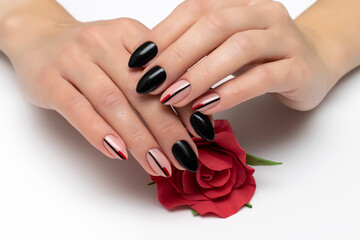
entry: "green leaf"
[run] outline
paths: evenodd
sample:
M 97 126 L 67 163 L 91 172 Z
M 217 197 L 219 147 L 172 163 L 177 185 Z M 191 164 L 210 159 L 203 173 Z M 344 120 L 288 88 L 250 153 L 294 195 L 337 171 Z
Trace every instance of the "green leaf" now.
M 281 162 L 276 162 L 268 160 L 263 159 L 258 157 L 256 157 L 248 153 L 247 153 L 246 157 L 246 161 L 247 165 L 254 166 L 268 166 L 279 165 L 284 164 Z
M 200 214 L 198 212 L 193 209 L 191 209 L 194 216 L 198 216 Z
M 251 205 L 253 204 L 248 203 L 245 204 L 245 205 L 250 208 L 254 207 Z
M 156 184 L 154 183 L 156 182 L 151 182 L 146 185 L 150 186 Z

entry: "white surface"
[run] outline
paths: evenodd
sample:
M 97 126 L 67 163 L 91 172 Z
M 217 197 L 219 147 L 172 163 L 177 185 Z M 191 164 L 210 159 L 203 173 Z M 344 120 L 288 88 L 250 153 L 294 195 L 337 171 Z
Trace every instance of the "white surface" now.
M 339 83 L 320 106 L 316 110 L 304 113 L 290 110 L 266 96 L 245 103 L 229 112 L 219 114 L 217 118 L 229 118 L 240 143 L 249 152 L 272 160 L 285 162 L 282 166 L 270 167 L 255 167 L 257 190 L 252 200 L 253 209 L 244 207 L 239 213 L 227 219 L 193 217 L 191 211 L 184 210 L 169 212 L 158 203 L 155 186 L 148 187 L 149 178 L 134 160 L 123 162 L 108 159 L 91 146 L 60 116 L 53 112 L 36 108 L 26 102 L 20 93 L 13 71 L 5 58 L 0 56 L 0 99 L 2 112 L 0 120 L 1 145 L 0 158 L 0 240 L 35 239 L 39 240 L 72 239 L 183 239 L 201 236 L 205 239 L 344 239 L 360 239 L 360 234 L 356 227 L 360 225 L 359 135 L 360 131 L 360 70 L 355 71 Z M 62 4 L 80 20 L 108 19 L 123 16 L 137 18 L 151 28 L 169 13 L 181 1 L 157 0 L 152 1 L 146 0 L 121 1 L 109 0 L 61 0 Z M 283 1 L 294 18 L 314 1 Z M 156 13 L 148 12 L 155 6 Z

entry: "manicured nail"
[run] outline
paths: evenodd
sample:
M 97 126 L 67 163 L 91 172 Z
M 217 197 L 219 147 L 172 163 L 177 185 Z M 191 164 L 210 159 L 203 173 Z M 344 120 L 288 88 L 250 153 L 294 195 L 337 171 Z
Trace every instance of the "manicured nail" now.
M 119 142 L 115 136 L 111 135 L 109 135 L 105 137 L 103 141 L 104 141 L 104 145 L 109 152 L 112 153 L 113 156 L 122 160 L 127 160 L 127 155 L 125 147 L 123 144 L 119 143 Z
M 151 42 L 145 42 L 145 43 L 138 47 L 132 54 L 128 63 L 129 68 L 136 68 L 140 67 L 144 65 L 154 58 L 157 54 L 158 53 L 158 49 L 155 43 Z
M 199 110 L 204 111 L 209 109 L 213 107 L 219 103 L 220 97 L 217 93 L 212 93 L 206 96 L 201 98 L 193 104 L 192 109 L 197 111 Z
M 196 132 L 198 134 L 204 139 L 207 141 L 213 141 L 215 137 L 215 133 L 213 125 L 209 117 L 199 112 L 196 112 L 192 114 L 190 118 L 190 122 L 192 126 Z
M 141 94 L 145 94 L 153 91 L 154 90 L 165 81 L 166 77 L 166 73 L 164 69 L 160 66 L 156 66 L 143 75 L 143 76 L 139 81 L 136 89 L 137 93 Z
M 180 101 L 181 100 L 189 94 L 191 90 L 191 86 L 189 82 L 185 80 L 182 80 L 178 81 L 172 85 L 162 94 L 160 102 L 167 105 L 173 104 Z
M 171 175 L 171 168 L 170 164 L 168 160 L 165 156 L 159 149 L 155 148 L 149 150 L 146 156 L 148 162 L 151 167 L 155 172 L 164 177 L 170 177 Z
M 179 163 L 187 170 L 192 172 L 196 172 L 197 171 L 199 166 L 197 157 L 195 153 L 187 141 L 183 140 L 180 140 L 173 145 L 172 150 L 173 154 Z

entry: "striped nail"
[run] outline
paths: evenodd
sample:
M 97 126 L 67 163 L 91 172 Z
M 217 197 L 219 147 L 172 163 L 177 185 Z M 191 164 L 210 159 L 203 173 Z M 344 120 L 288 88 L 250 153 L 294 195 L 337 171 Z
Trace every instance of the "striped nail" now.
M 125 146 L 119 142 L 119 140 L 112 135 L 109 135 L 105 137 L 103 141 L 104 141 L 104 145 L 109 152 L 116 158 L 118 158 L 122 160 L 127 160 L 127 155 Z
M 185 80 L 182 80 L 178 81 L 171 86 L 162 94 L 160 102 L 167 105 L 174 104 L 178 102 L 184 98 L 189 94 L 191 90 L 191 86 L 189 82 Z
M 150 166 L 156 173 L 164 177 L 170 177 L 171 175 L 171 167 L 169 161 L 165 156 L 159 149 L 155 148 L 153 148 L 148 151 L 146 155 L 146 159 L 147 159 Z
M 219 103 L 220 97 L 217 93 L 212 93 L 206 96 L 201 98 L 193 104 L 192 109 L 197 111 L 199 110 L 204 111 L 209 109 L 213 107 Z
M 151 167 L 155 172 L 164 177 L 170 177 L 171 175 L 171 167 L 169 161 L 165 156 L 159 149 L 155 148 L 149 150 L 146 156 L 148 162 Z

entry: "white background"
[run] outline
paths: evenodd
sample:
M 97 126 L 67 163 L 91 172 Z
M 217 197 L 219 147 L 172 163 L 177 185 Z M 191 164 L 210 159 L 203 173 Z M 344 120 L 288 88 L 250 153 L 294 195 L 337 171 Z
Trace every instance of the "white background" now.
M 37 108 L 27 103 L 20 92 L 14 73 L 5 57 L 0 55 L 0 104 L 1 108 L 0 127 L 0 240 L 27 239 L 77 239 L 180 239 L 200 237 L 208 239 L 360 239 L 360 234 L 356 227 L 360 225 L 360 178 L 359 174 L 360 162 L 359 146 L 360 122 L 360 71 L 354 71 L 342 80 L 317 109 L 309 112 L 297 112 L 286 108 L 268 96 L 259 97 L 224 113 L 218 114 L 216 118 L 228 118 L 231 122 L 240 144 L 250 153 L 276 161 L 284 162 L 283 166 L 269 167 L 255 167 L 257 190 L 252 200 L 253 208 L 242 208 L 239 213 L 227 219 L 208 217 L 193 217 L 190 210 L 167 211 L 158 203 L 155 186 L 148 187 L 149 178 L 133 159 L 123 162 L 109 159 L 93 148 L 57 113 Z M 127 1 L 105 0 L 63 0 L 59 1 L 75 16 L 82 21 L 114 18 L 123 16 L 135 18 L 143 22 L 151 29 L 182 1 L 176 0 L 137 0 Z M 294 18 L 314 1 L 283 0 Z

